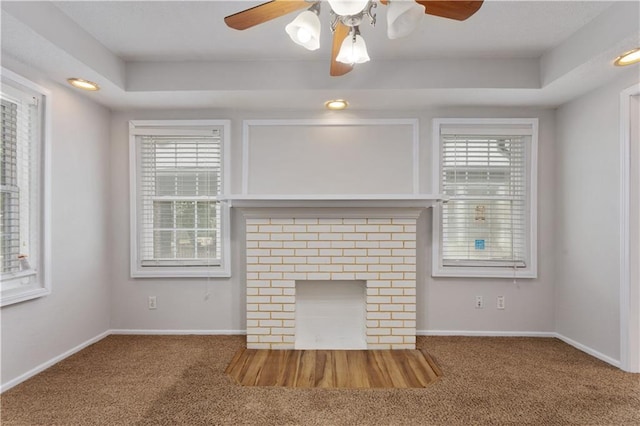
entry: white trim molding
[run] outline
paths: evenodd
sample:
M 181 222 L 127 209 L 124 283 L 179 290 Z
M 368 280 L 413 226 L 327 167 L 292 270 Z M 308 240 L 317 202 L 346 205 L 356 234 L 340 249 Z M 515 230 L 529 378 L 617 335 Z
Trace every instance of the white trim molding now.
M 246 335 L 246 330 L 216 330 L 198 329 L 186 330 L 164 329 L 112 329 L 109 334 L 116 335 Z
M 578 342 L 558 333 L 554 333 L 556 338 L 557 338 L 579 350 L 586 353 L 607 363 L 618 368 L 621 368 L 621 362 L 598 351 Z
M 98 335 L 43 363 L 13 379 L 0 385 L 0 394 L 27 380 L 50 367 L 93 344 L 111 335 L 198 335 L 243 336 L 247 334 L 246 330 L 214 330 L 200 329 L 186 330 L 164 329 L 110 329 Z M 447 336 L 460 337 L 464 336 L 475 337 L 524 337 L 547 338 L 556 338 L 590 355 L 618 368 L 622 368 L 621 362 L 573 340 L 555 332 L 533 331 L 489 331 L 467 330 L 416 330 L 416 336 Z
M 439 193 L 441 189 L 441 161 L 442 153 L 441 130 L 444 126 L 451 132 L 458 134 L 471 135 L 483 134 L 488 135 L 521 135 L 530 137 L 530 146 L 527 151 L 526 164 L 528 187 L 527 199 L 528 207 L 527 211 L 528 227 L 526 253 L 527 260 L 525 268 L 486 266 L 451 266 L 443 264 L 441 250 L 441 238 L 442 204 L 434 205 L 432 220 L 432 277 L 505 278 L 537 278 L 538 274 L 537 253 L 538 249 L 537 212 L 538 193 L 537 189 L 538 173 L 538 132 L 539 122 L 538 118 L 434 118 L 432 128 L 432 193 Z
M 2 78 L 13 82 L 41 95 L 42 105 L 41 137 L 38 148 L 40 157 L 41 170 L 39 174 L 38 191 L 37 197 L 40 208 L 37 218 L 39 225 L 37 231 L 38 248 L 37 265 L 37 283 L 19 288 L 10 289 L 4 292 L 0 291 L 0 306 L 5 306 L 49 295 L 52 291 L 51 256 L 51 193 L 52 123 L 52 92 L 45 88 L 5 68 L 0 68 L 0 74 Z
M 622 368 L 620 361 L 556 332 L 517 331 L 488 331 L 466 330 L 417 330 L 416 334 L 419 336 L 447 336 L 460 337 L 464 336 L 471 337 L 524 337 L 547 338 L 553 338 L 558 339 L 571 346 L 587 354 L 618 368 Z
M 408 208 L 412 207 L 425 208 L 432 207 L 436 202 L 446 201 L 446 197 L 439 194 L 417 194 L 399 195 L 395 194 L 371 195 L 356 194 L 350 195 L 311 195 L 301 194 L 299 195 L 233 195 L 219 198 L 223 201 L 228 201 L 234 207 L 244 208 L 248 207 L 255 208 L 311 208 L 316 207 L 328 208 L 332 207 L 353 208 Z
M 129 134 L 130 218 L 130 274 L 132 278 L 181 277 L 185 278 L 194 277 L 201 277 L 210 278 L 231 276 L 231 221 L 228 203 L 221 203 L 221 263 L 209 266 L 185 267 L 178 266 L 162 267 L 141 266 L 138 253 L 141 230 L 139 224 L 138 199 L 138 177 L 140 165 L 140 159 L 138 153 L 137 135 L 156 134 L 166 134 L 170 129 L 179 130 L 181 134 L 201 134 L 202 130 L 210 130 L 217 127 L 222 127 L 222 185 L 220 199 L 230 193 L 231 185 L 230 179 L 231 175 L 231 120 L 130 120 L 129 125 Z
M 489 331 L 467 330 L 417 330 L 417 336 L 455 336 L 460 337 L 464 336 L 471 337 L 529 337 L 552 338 L 557 338 L 557 333 L 553 332 L 531 331 Z
M 112 331 L 108 330 L 88 340 L 41 364 L 32 369 L 9 381 L 0 385 L 0 393 L 2 393 L 25 381 L 65 359 L 74 354 L 99 341 L 110 335 Z
M 640 251 L 640 236 L 637 223 L 640 219 L 640 212 L 638 208 L 640 188 L 640 182 L 632 179 L 632 169 L 636 170 L 640 165 L 640 147 L 636 138 L 634 147 L 631 133 L 632 127 L 632 118 L 631 97 L 640 95 L 640 82 L 620 92 L 620 99 L 620 248 L 620 369 L 631 372 L 640 372 L 640 278 L 638 272 L 632 273 L 632 265 L 637 265 L 637 258 L 632 262 L 632 253 L 637 256 Z M 631 194 L 636 194 L 634 200 Z
M 103 332 L 92 338 L 44 362 L 30 370 L 7 382 L 0 384 L 0 394 L 14 387 L 80 351 L 97 342 L 111 335 L 240 335 L 238 336 L 246 335 L 246 330 L 171 330 L 149 329 L 112 329 Z

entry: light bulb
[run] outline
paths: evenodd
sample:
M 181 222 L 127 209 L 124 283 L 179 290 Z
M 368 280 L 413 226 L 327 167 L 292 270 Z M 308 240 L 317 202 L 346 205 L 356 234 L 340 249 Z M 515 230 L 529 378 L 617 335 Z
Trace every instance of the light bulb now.
M 337 14 L 341 16 L 351 16 L 356 15 L 362 11 L 368 4 L 369 0 L 328 0 L 332 10 Z
M 319 47 L 319 41 L 321 26 L 318 16 L 312 11 L 308 10 L 301 13 L 290 23 L 285 28 L 285 30 L 293 42 L 304 47 L 309 50 L 317 50 Z
M 297 36 L 298 40 L 302 43 L 306 43 L 310 40 L 312 36 L 310 31 L 303 27 L 300 27 L 297 32 Z
M 367 62 L 370 60 L 366 47 L 366 44 L 363 38 L 358 33 L 355 37 L 349 36 L 343 41 L 339 52 L 336 58 L 336 61 L 347 64 L 359 64 Z

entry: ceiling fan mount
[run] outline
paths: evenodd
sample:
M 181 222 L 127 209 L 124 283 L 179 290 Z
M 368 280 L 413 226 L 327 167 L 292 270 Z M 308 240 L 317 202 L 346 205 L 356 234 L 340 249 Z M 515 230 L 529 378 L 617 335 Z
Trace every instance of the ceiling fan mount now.
M 328 0 L 331 11 L 330 26 L 333 35 L 330 76 L 339 76 L 350 72 L 355 64 L 365 62 L 369 60 L 364 41 L 360 35 L 359 27 L 367 16 L 374 27 L 376 20 L 375 10 L 378 1 L 387 7 L 388 36 L 393 39 L 405 36 L 417 26 L 419 17 L 426 14 L 461 21 L 468 19 L 481 7 L 484 0 Z M 244 30 L 287 14 L 305 9 L 298 17 L 287 26 L 286 30 L 294 42 L 310 50 L 316 50 L 319 46 L 320 25 L 318 17 L 322 1 L 318 0 L 273 0 L 225 17 L 224 21 L 231 29 Z
M 369 0 L 365 8 L 358 13 L 354 15 L 338 15 L 332 8 L 330 13 L 332 22 L 331 29 L 333 33 L 335 30 L 335 25 L 332 23 L 335 21 L 339 21 L 343 24 L 347 26 L 352 27 L 358 26 L 361 24 L 365 17 L 368 17 L 372 26 L 375 26 L 376 22 L 376 15 L 373 10 L 377 7 L 377 3 L 373 0 Z M 316 4 L 320 4 L 319 0 Z

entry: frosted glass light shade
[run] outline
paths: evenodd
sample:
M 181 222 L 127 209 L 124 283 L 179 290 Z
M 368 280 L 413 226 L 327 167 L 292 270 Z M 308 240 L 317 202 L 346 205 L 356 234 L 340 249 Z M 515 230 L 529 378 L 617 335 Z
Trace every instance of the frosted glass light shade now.
M 355 40 L 350 36 L 344 39 L 339 52 L 336 58 L 336 61 L 347 64 L 358 64 L 368 62 L 370 58 L 367 52 L 365 40 L 360 35 L 356 35 Z
M 424 5 L 417 3 L 413 0 L 390 0 L 387 12 L 387 30 L 388 38 L 393 39 L 401 38 L 407 36 L 417 28 L 425 13 L 425 9 Z
M 293 21 L 286 25 L 285 30 L 290 37 L 295 43 L 304 47 L 309 50 L 316 50 L 320 47 L 319 36 L 320 38 L 321 24 L 319 18 L 314 12 L 308 10 L 299 14 Z
M 328 0 L 332 10 L 337 14 L 343 16 L 349 16 L 356 15 L 364 9 L 368 2 L 368 0 Z

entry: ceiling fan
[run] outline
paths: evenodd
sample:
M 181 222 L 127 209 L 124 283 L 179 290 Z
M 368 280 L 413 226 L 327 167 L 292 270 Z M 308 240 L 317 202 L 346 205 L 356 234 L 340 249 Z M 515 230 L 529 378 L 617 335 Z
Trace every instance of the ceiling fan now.
M 369 60 L 364 41 L 360 35 L 359 26 L 367 17 L 374 26 L 377 18 L 374 10 L 377 6 L 376 0 L 328 0 L 330 8 L 331 28 L 333 35 L 330 76 L 341 76 L 351 71 L 355 63 L 362 63 Z M 244 30 L 298 10 L 306 9 L 285 28 L 294 42 L 310 50 L 319 48 L 320 21 L 318 17 L 322 1 L 314 0 L 273 0 L 225 17 L 224 21 L 231 29 Z M 417 27 L 420 18 L 426 14 L 462 21 L 470 17 L 481 7 L 483 0 L 448 0 L 378 0 L 381 4 L 388 6 L 387 17 L 388 38 L 399 38 L 407 35 Z

